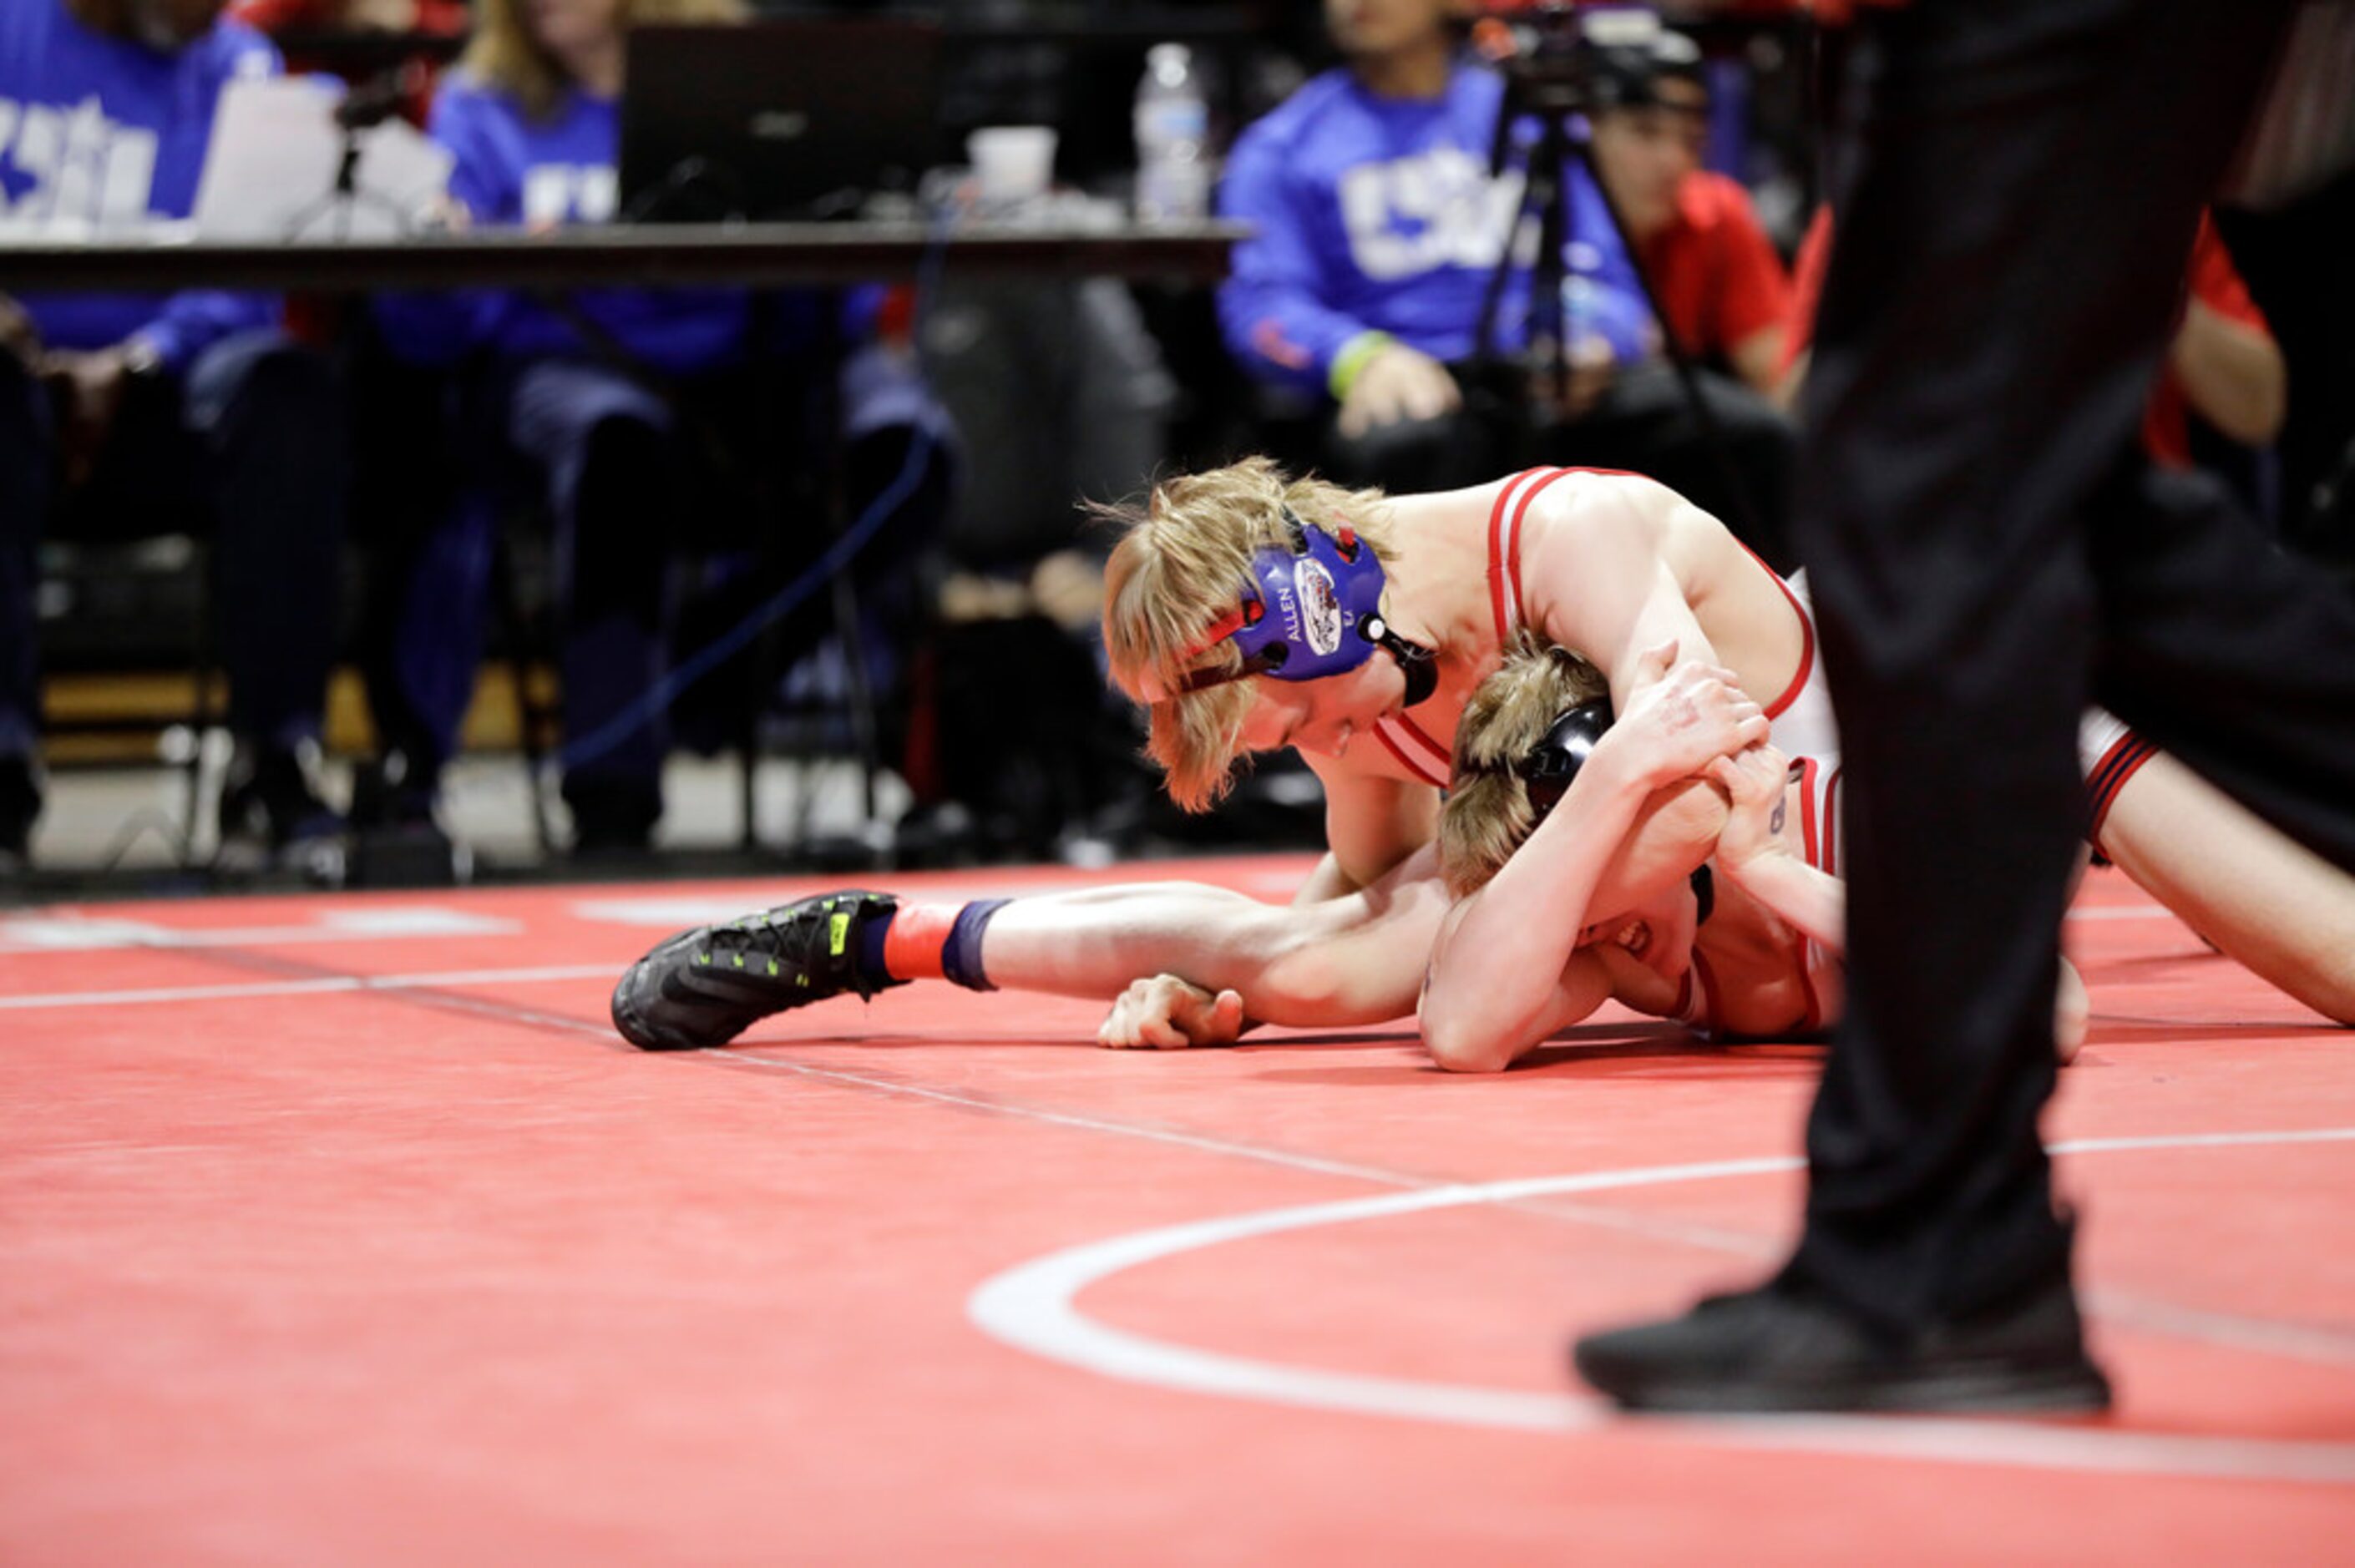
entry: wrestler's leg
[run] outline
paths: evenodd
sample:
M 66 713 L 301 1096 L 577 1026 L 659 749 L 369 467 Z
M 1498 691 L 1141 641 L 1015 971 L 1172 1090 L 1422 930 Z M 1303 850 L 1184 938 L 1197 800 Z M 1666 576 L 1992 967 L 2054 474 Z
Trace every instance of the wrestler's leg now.
M 1433 847 L 1424 846 L 1367 889 L 1278 906 L 1222 888 L 1189 883 L 1145 884 L 957 906 L 925 906 L 863 891 L 826 895 L 668 938 L 625 972 L 614 990 L 613 1020 L 625 1037 L 647 1049 L 687 1049 L 722 1044 L 762 1017 L 853 991 L 864 997 L 895 983 L 945 978 L 978 990 L 1007 988 L 1113 1000 L 1137 980 L 1169 974 L 1210 995 L 1236 991 L 1247 1019 L 1295 1026 L 1356 1026 L 1412 1013 L 1446 899 Z M 1654 797 L 1597 896 L 1618 897 L 1613 885 L 1657 879 L 1655 838 L 1684 839 L 1721 825 L 1722 803 L 1713 786 L 1696 781 Z
M 1110 1000 L 1138 977 L 1170 973 L 1212 993 L 1235 991 L 1251 1020 L 1287 1025 L 1347 1027 L 1412 1014 L 1446 897 L 1438 879 L 1435 852 L 1425 847 L 1366 890 L 1303 905 L 1269 905 L 1231 890 L 1194 883 L 1139 884 L 1014 900 L 995 912 L 982 939 L 982 959 L 992 985 Z
M 1234 991 L 1250 1018 L 1288 1024 L 1348 1026 L 1411 1013 L 1444 902 L 1433 850 L 1423 850 L 1366 890 L 1295 906 L 1268 905 L 1226 889 L 1189 883 L 1144 884 L 1025 898 L 934 906 L 854 889 L 819 895 L 668 938 L 620 977 L 612 1012 L 623 1036 L 647 1049 L 688 1049 L 721 1044 L 761 1018 L 854 991 L 862 997 L 915 980 L 947 980 L 977 991 L 1010 988 L 1113 1001 L 1137 979 L 1170 973 L 1212 994 Z
M 2120 787 L 2099 832 L 2103 850 L 2137 883 L 2226 954 L 2310 1007 L 2342 1023 L 2355 1023 L 2355 878 L 2285 835 L 2173 758 L 2162 753 L 2150 758 Z

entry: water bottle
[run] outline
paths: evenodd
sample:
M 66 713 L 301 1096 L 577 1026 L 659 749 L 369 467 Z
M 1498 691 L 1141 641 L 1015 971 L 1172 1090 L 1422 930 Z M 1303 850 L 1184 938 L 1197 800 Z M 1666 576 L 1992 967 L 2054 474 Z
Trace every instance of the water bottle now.
M 1134 125 L 1137 157 L 1136 215 L 1141 222 L 1183 222 L 1200 218 L 1207 214 L 1210 185 L 1207 106 L 1189 49 L 1182 44 L 1164 43 L 1150 48 L 1135 102 Z

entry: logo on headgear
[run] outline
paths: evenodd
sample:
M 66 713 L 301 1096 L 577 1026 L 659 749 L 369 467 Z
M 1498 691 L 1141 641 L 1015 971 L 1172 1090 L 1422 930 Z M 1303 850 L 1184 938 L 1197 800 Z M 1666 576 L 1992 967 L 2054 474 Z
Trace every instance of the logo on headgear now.
M 1303 631 L 1312 651 L 1318 655 L 1329 654 L 1339 647 L 1342 636 L 1342 610 L 1331 576 L 1322 565 L 1313 560 L 1302 559 L 1295 567 L 1295 580 L 1303 615 Z

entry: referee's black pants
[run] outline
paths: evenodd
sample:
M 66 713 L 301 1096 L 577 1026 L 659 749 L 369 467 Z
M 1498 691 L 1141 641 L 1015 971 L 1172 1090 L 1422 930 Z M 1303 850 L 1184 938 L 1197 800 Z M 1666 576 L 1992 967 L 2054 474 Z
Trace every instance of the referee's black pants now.
M 1901 1330 L 1990 1308 L 2066 1279 L 2071 1226 L 2055 1210 L 2037 1120 L 2051 1091 L 2056 946 L 2083 807 L 2073 737 L 2092 696 L 2318 851 L 2355 865 L 2355 607 L 2270 548 L 2218 491 L 2125 457 L 2168 331 L 2197 222 L 2250 115 L 2289 5 L 2274 0 L 1919 0 L 1862 25 L 1852 121 L 1856 132 L 1809 382 L 1796 514 L 1843 738 L 1849 851 L 1849 996 L 1807 1130 L 1811 1186 L 1796 1272 L 1855 1311 Z

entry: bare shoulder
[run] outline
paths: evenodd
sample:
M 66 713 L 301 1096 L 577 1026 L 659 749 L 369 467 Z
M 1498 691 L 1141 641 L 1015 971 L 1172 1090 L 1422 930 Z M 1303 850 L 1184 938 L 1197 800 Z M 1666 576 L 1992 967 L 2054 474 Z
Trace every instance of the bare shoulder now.
M 1394 532 L 1409 530 L 1421 533 L 1484 524 L 1497 497 L 1511 482 L 1510 477 L 1461 489 L 1386 496 L 1383 505 Z
M 1575 472 L 1537 496 L 1523 527 L 1520 552 L 1525 563 L 1543 566 L 1529 571 L 1531 578 L 1559 588 L 1618 576 L 1623 591 L 1638 571 L 1646 577 L 1661 566 L 1689 592 L 1698 591 L 1731 566 L 1742 551 L 1719 520 L 1668 486 L 1642 475 Z
M 1550 628 L 1559 641 L 1570 637 L 1589 620 L 1581 608 L 1620 602 L 1647 590 L 1676 532 L 1677 511 L 1687 504 L 1673 490 L 1642 476 L 1574 472 L 1540 493 L 1522 519 L 1516 542 L 1524 610 L 1534 624 Z
M 1573 471 L 1535 495 L 1524 520 L 1525 548 L 1558 535 L 1585 537 L 1627 535 L 1652 536 L 1669 526 L 1679 510 L 1690 507 L 1679 493 L 1649 477 L 1630 473 Z

